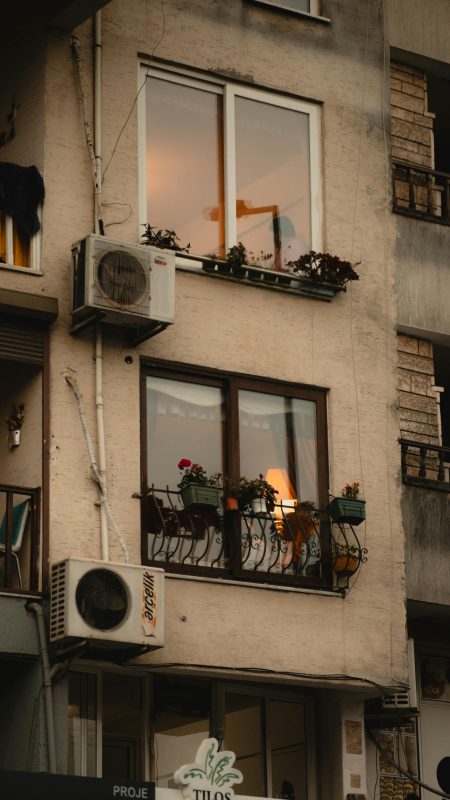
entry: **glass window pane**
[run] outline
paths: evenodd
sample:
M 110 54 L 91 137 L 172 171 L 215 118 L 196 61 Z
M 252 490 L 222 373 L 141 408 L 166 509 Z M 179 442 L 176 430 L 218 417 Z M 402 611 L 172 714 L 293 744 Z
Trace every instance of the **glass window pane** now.
M 175 490 L 180 479 L 180 475 L 177 465 L 181 458 L 185 458 L 202 465 L 208 474 L 222 472 L 222 403 L 221 388 L 155 377 L 147 377 L 147 425 L 148 447 L 148 483 L 158 488 L 170 487 Z
M 318 504 L 318 476 L 317 453 L 316 406 L 315 402 L 294 398 L 292 402 L 292 409 L 295 437 L 296 469 L 298 480 L 298 496 L 302 501 L 306 500 Z
M 161 678 L 155 678 L 154 687 L 155 704 L 152 715 L 152 727 L 154 736 L 153 771 L 153 779 L 159 787 L 176 788 L 172 778 L 174 773 L 182 764 L 191 763 L 200 744 L 210 733 L 210 686 L 197 685 Z
M 142 679 L 111 673 L 103 673 L 102 688 L 102 773 L 103 777 L 115 779 L 140 780 L 144 778 L 143 762 L 144 742 L 144 720 Z
M 147 81 L 147 220 L 153 227 L 174 229 L 183 245 L 191 244 L 191 253 L 200 255 L 211 254 L 224 255 L 223 160 L 223 141 L 222 96 L 216 93 L 151 77 Z
M 300 112 L 245 98 L 236 97 L 236 171 L 237 239 L 257 255 L 260 250 L 275 255 L 275 266 L 281 268 L 290 260 L 309 250 L 311 246 L 309 125 L 308 115 Z
M 225 738 L 226 748 L 232 750 L 236 755 L 235 765 L 243 774 L 244 780 L 238 787 L 238 794 L 261 797 L 266 795 L 264 745 L 264 738 L 263 727 L 264 723 L 263 702 L 261 698 L 238 694 L 227 693 L 225 704 Z
M 288 499 L 296 496 L 291 480 L 288 476 L 288 470 L 285 397 L 280 396 L 244 390 L 239 390 L 239 397 L 240 472 L 249 479 L 256 478 L 261 473 L 279 490 L 279 499 Z
M 305 737 L 305 713 L 303 704 L 280 701 L 270 701 L 270 719 L 269 724 L 271 752 L 272 776 L 272 796 L 282 798 L 286 800 L 307 800 L 307 770 Z
M 96 717 L 96 676 L 91 674 L 72 672 L 69 674 L 68 689 L 68 774 L 73 775 L 95 777 L 97 752 L 96 743 L 97 730 Z
M 287 8 L 298 11 L 303 11 L 307 12 L 312 13 L 311 5 L 310 4 L 310 0 L 265 0 L 263 1 L 272 5 L 279 6 Z

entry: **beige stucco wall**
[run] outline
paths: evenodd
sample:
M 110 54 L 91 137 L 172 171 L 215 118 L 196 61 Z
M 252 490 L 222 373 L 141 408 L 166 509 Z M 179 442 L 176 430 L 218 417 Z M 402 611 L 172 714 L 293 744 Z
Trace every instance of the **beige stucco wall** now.
M 130 497 L 140 486 L 139 399 L 139 356 L 152 356 L 329 388 L 330 491 L 337 492 L 347 480 L 360 480 L 367 505 L 367 524 L 359 530 L 370 557 L 346 598 L 172 579 L 167 579 L 167 647 L 146 657 L 153 662 L 175 662 L 278 669 L 315 674 L 343 674 L 371 678 L 385 684 L 405 679 L 404 576 L 403 536 L 399 508 L 400 488 L 394 334 L 395 328 L 394 266 L 389 243 L 386 159 L 381 111 L 384 85 L 382 47 L 378 28 L 366 42 L 366 21 L 357 3 L 324 2 L 324 9 L 334 22 L 329 26 L 298 20 L 234 0 L 225 6 L 217 0 L 165 0 L 165 32 L 154 55 L 206 71 L 211 70 L 322 102 L 324 249 L 360 263 L 360 281 L 330 304 L 178 271 L 176 286 L 176 323 L 165 332 L 130 351 L 119 333 L 105 331 L 104 384 L 108 483 L 112 508 L 129 545 L 132 563 L 140 562 L 140 518 L 138 501 Z M 2 275 L 7 286 L 59 296 L 60 317 L 51 330 L 50 560 L 70 555 L 100 557 L 99 514 L 75 400 L 63 377 L 71 369 L 79 382 L 91 428 L 95 434 L 95 405 L 92 331 L 70 337 L 70 243 L 92 230 L 92 183 L 68 35 L 54 32 L 49 37 L 46 66 L 45 147 L 46 198 L 42 278 L 9 272 Z M 103 155 L 107 160 L 137 92 L 138 52 L 151 53 L 163 32 L 160 5 L 142 1 L 113 0 L 103 11 Z M 133 111 L 104 183 L 104 202 L 131 204 L 129 220 L 108 230 L 114 237 L 135 243 L 139 237 L 137 119 Z M 90 23 L 79 30 L 81 48 L 90 48 Z M 122 217 L 123 207 L 108 206 L 106 222 Z M 111 558 L 121 560 L 121 550 L 111 536 Z M 91 81 L 89 53 L 83 56 L 87 86 Z M 132 365 L 123 360 L 131 353 Z

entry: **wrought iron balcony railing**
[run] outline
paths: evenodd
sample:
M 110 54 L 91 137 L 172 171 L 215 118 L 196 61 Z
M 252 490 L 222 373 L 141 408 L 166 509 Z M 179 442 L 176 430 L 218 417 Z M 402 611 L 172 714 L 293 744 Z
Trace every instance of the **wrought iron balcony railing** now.
M 396 213 L 402 214 L 450 226 L 450 174 L 401 161 L 393 161 L 393 208 Z
M 404 483 L 417 486 L 450 492 L 450 448 L 404 439 L 400 439 L 402 478 Z
M 322 589 L 338 588 L 341 584 L 333 579 L 333 566 L 336 562 L 335 555 L 338 546 L 341 567 L 345 576 L 353 573 L 354 569 L 343 570 L 351 563 L 365 561 L 365 551 L 361 548 L 353 530 L 345 532 L 340 544 L 332 535 L 331 521 L 327 511 L 305 510 L 299 504 L 295 507 L 281 503 L 276 505 L 272 513 L 253 510 L 251 505 L 239 510 L 225 511 L 195 507 L 183 509 L 179 492 L 152 488 L 143 500 L 145 540 L 147 550 L 143 555 L 145 563 L 161 566 L 170 571 L 227 579 L 311 587 Z
M 39 590 L 39 554 L 40 532 L 40 488 L 31 489 L 12 485 L 0 485 L 0 592 L 6 591 L 35 592 Z

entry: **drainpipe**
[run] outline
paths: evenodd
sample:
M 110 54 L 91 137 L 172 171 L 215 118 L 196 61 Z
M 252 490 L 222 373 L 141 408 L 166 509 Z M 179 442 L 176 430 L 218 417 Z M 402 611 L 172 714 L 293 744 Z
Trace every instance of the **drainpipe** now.
M 100 501 L 101 546 L 102 560 L 109 560 L 108 525 L 105 503 L 106 495 L 106 457 L 104 419 L 103 386 L 103 344 L 101 323 L 96 325 L 95 357 L 97 430 L 98 440 L 98 464 L 100 477 L 104 488 Z M 101 211 L 102 165 L 101 136 L 101 98 L 102 54 L 101 11 L 97 11 L 94 18 L 94 136 L 95 158 L 96 192 L 95 232 L 104 235 L 104 228 Z
M 35 602 L 27 603 L 27 610 L 32 611 L 36 615 L 43 679 L 44 690 L 47 739 L 48 771 L 52 774 L 56 774 L 56 752 L 53 707 L 51 672 L 49 661 L 44 618 L 44 611 L 41 605 Z
M 98 468 L 103 488 L 100 500 L 101 540 L 101 546 L 102 560 L 109 561 L 108 527 L 106 504 L 106 458 L 104 416 L 103 389 L 103 351 L 102 328 L 100 322 L 96 327 L 95 358 L 96 392 L 97 427 L 98 445 Z

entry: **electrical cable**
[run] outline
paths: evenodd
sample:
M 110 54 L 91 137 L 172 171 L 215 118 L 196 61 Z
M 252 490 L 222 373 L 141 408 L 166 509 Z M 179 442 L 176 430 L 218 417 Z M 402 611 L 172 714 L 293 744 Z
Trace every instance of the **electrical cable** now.
M 419 779 L 413 776 L 404 769 L 390 757 L 386 750 L 382 748 L 370 729 L 367 726 L 367 734 L 374 744 L 376 748 L 381 755 L 384 761 L 385 761 L 392 766 L 401 774 L 407 778 L 416 785 L 436 795 L 443 800 L 450 800 L 450 794 L 447 793 L 432 787 Z
M 102 184 L 104 183 L 105 177 L 108 169 L 114 157 L 120 140 L 127 126 L 139 97 L 146 84 L 149 74 L 151 63 L 157 49 L 164 38 L 166 25 L 166 18 L 164 10 L 164 0 L 160 0 L 160 5 L 163 22 L 162 32 L 159 38 L 149 56 L 147 70 L 143 81 L 134 99 L 129 112 L 121 129 L 120 130 L 112 150 L 111 155 L 103 171 Z
M 204 669 L 229 672 L 299 678 L 319 681 L 324 680 L 329 681 L 354 682 L 358 682 L 364 685 L 372 686 L 379 690 L 383 696 L 391 687 L 384 686 L 377 682 L 371 679 L 357 676 L 342 674 L 315 674 L 284 670 L 279 670 L 267 668 L 238 666 L 231 667 L 222 665 L 175 662 L 159 663 L 141 663 L 137 664 L 132 664 L 128 663 L 127 666 L 142 669 L 158 670 L 171 668 L 196 669 Z M 397 688 L 407 688 L 407 684 L 400 684 Z

